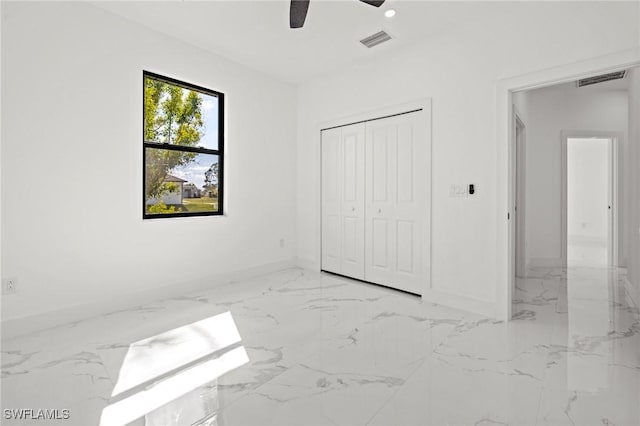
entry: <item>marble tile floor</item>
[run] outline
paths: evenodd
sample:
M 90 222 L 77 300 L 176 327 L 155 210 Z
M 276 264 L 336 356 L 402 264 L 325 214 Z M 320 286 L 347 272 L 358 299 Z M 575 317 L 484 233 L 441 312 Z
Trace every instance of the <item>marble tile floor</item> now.
M 292 269 L 211 289 L 206 292 L 161 301 L 2 342 L 2 424 L 49 424 L 42 421 L 8 420 L 3 410 L 25 408 L 68 409 L 69 419 L 50 421 L 54 424 L 97 425 L 115 385 L 105 366 L 104 352 L 230 310 L 249 357 L 249 363 L 219 378 L 211 387 L 215 389 L 217 411 L 214 424 L 231 425 L 640 425 L 640 313 L 627 300 L 622 284 L 623 270 L 579 267 L 567 269 L 531 269 L 528 278 L 519 279 L 514 297 L 514 321 L 503 322 L 420 301 L 417 297 L 331 275 Z

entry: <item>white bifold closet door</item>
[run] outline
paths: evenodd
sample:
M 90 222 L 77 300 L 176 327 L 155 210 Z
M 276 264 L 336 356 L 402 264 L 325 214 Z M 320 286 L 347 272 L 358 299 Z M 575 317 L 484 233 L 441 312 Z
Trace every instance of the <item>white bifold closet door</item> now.
M 322 131 L 322 269 L 364 280 L 365 276 L 365 239 L 364 232 L 365 168 L 364 148 L 365 126 L 361 123 Z
M 428 202 L 430 195 L 430 152 L 426 121 L 429 117 L 424 110 L 321 131 L 322 132 L 322 269 L 421 295 L 428 272 L 428 227 L 429 221 Z
M 420 114 L 415 112 L 368 122 L 366 129 L 366 152 L 365 167 L 366 171 L 365 240 L 365 276 L 367 281 L 389 286 L 417 294 L 421 294 L 424 277 L 423 244 L 425 240 L 426 215 L 425 210 L 428 192 L 427 174 L 429 170 L 425 130 L 425 126 L 419 125 Z

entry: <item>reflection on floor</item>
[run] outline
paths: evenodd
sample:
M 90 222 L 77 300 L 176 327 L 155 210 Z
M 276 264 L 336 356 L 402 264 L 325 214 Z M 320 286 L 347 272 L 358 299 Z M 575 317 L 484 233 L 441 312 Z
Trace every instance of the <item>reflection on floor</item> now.
M 569 266 L 590 266 L 605 267 L 609 264 L 608 253 L 608 247 L 606 242 L 582 241 L 572 241 L 570 240 L 567 247 L 567 259 Z
M 217 380 L 217 425 L 356 425 L 495 424 L 640 425 L 640 314 L 625 299 L 618 270 L 576 268 L 568 270 L 533 270 L 533 277 L 518 281 L 515 305 L 515 320 L 506 323 L 419 301 L 414 297 L 333 276 L 292 269 L 260 278 L 231 284 L 205 293 L 154 303 L 2 343 L 2 409 L 69 409 L 69 419 L 54 424 L 96 425 L 104 408 L 108 405 L 114 384 L 101 355 L 106 349 L 123 345 L 230 310 L 251 362 Z M 3 424 L 48 424 L 41 421 L 23 422 L 4 419 Z

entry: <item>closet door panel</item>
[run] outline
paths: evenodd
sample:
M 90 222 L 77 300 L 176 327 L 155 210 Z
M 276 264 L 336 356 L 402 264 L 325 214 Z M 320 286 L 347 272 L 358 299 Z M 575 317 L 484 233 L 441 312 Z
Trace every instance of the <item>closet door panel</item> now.
M 412 113 L 403 115 L 367 122 L 366 157 L 367 182 L 370 187 L 366 192 L 366 249 L 365 280 L 418 294 L 420 294 L 423 282 L 423 267 L 422 250 L 423 228 L 427 216 L 423 214 L 426 180 L 422 177 L 429 170 L 424 153 L 426 146 L 424 131 L 420 130 L 419 113 Z
M 364 195 L 365 185 L 364 162 L 364 123 L 341 127 L 342 163 L 341 182 L 343 190 L 341 203 L 342 229 L 342 246 L 341 273 L 348 276 L 364 280 L 364 255 L 365 251 L 364 234 Z
M 390 126 L 386 119 L 369 122 L 366 126 L 366 157 L 365 166 L 367 177 L 366 183 L 365 230 L 365 258 L 365 279 L 375 283 L 392 286 L 395 268 L 395 227 L 393 221 L 394 214 L 393 189 L 395 184 L 394 173 L 397 136 L 394 126 Z
M 390 143 L 387 133 L 387 129 L 374 127 L 367 137 L 367 152 L 370 154 L 369 159 L 369 163 L 366 168 L 370 171 L 368 182 L 372 184 L 372 202 L 377 203 L 384 203 L 389 201 L 389 175 L 388 170 Z
M 397 128 L 398 135 L 397 150 L 397 172 L 396 187 L 397 203 L 411 203 L 415 201 L 415 196 L 414 189 L 415 185 L 414 170 L 414 144 L 412 128 L 407 126 L 402 119 Z
M 330 129 L 322 132 L 321 137 L 322 164 L 321 171 L 322 200 L 321 235 L 322 254 L 321 259 L 321 269 L 332 272 L 340 273 L 341 255 L 341 231 L 342 227 L 341 208 L 342 191 L 340 171 L 342 170 L 341 163 L 341 129 Z
M 372 257 L 371 262 L 371 268 L 376 270 L 389 271 L 388 252 L 388 219 L 381 219 L 373 218 L 371 225 L 371 240 L 370 245 L 371 249 L 370 253 Z
M 415 227 L 415 223 L 411 221 L 401 220 L 396 220 L 397 228 L 396 232 L 397 238 L 396 248 L 397 256 L 397 269 L 399 273 L 411 274 L 415 274 L 415 244 L 414 239 Z

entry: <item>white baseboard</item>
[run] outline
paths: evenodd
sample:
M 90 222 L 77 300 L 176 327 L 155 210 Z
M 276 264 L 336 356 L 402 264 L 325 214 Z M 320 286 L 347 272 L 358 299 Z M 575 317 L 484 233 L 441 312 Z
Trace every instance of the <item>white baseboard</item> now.
M 427 303 L 433 303 L 489 317 L 496 317 L 496 311 L 494 303 L 484 301 L 453 294 L 443 292 L 432 289 L 422 293 L 422 300 Z M 321 266 L 317 260 L 304 258 L 296 258 L 296 266 L 305 269 L 316 272 L 321 270 Z
M 422 301 L 429 303 L 433 303 L 445 306 L 464 311 L 473 313 L 492 318 L 496 318 L 497 312 L 496 307 L 494 303 L 458 295 L 448 293 L 444 293 L 433 289 L 422 293 Z
M 295 258 L 266 264 L 228 273 L 220 274 L 200 279 L 122 295 L 108 299 L 64 308 L 43 313 L 5 320 L 0 322 L 0 326 L 2 330 L 2 339 L 8 339 L 106 314 L 119 310 L 131 308 L 165 299 L 184 295 L 207 289 L 224 285 L 236 281 L 245 280 L 296 266 Z
M 316 260 L 305 258 L 296 257 L 295 262 L 296 266 L 305 269 L 313 271 L 320 271 L 321 266 L 320 265 Z
M 535 268 L 536 267 L 547 267 L 551 268 L 556 267 L 563 267 L 564 263 L 562 258 L 530 258 L 527 264 L 527 268 L 531 267 Z

